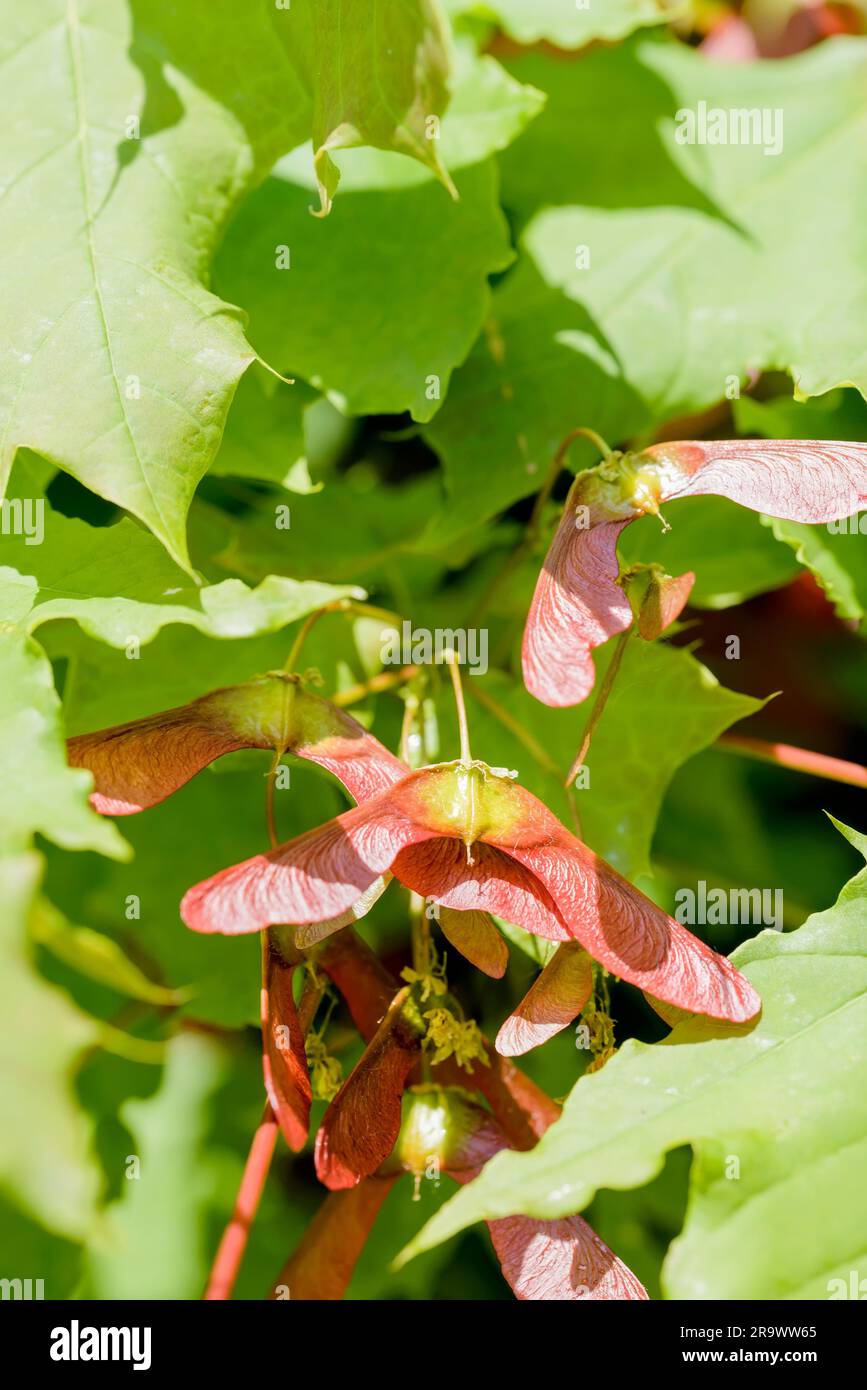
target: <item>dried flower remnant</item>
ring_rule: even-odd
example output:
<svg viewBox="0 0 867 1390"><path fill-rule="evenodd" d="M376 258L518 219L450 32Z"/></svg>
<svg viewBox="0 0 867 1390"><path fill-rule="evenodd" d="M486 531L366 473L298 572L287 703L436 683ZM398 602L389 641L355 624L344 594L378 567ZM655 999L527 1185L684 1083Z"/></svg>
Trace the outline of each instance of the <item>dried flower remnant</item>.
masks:
<svg viewBox="0 0 867 1390"><path fill-rule="evenodd" d="M687 603L695 581L695 574L690 571L678 576L667 575L659 564L634 566L620 578L632 606L639 635L648 642L659 638L679 617Z"/></svg>

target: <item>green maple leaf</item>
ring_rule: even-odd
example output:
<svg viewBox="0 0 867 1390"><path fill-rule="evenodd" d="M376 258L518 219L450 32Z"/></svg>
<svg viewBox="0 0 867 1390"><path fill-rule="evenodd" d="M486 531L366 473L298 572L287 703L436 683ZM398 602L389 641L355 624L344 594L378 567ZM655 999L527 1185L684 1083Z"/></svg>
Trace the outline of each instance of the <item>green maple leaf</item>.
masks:
<svg viewBox="0 0 867 1390"><path fill-rule="evenodd" d="M442 148L460 194L459 202L450 201L427 169L392 152L353 149L343 156L340 209L323 222L310 217L309 161L303 148L278 162L272 177L247 202L227 235L214 271L221 294L249 310L251 337L265 358L327 393L348 414L411 412L415 419L427 420L440 408L453 370L466 356L483 323L489 302L488 276L509 266L514 257L498 199L497 171L489 156L513 139L539 111L545 98L533 88L516 82L496 63L463 45L457 50L454 97L442 125ZM283 247L288 256L275 256L275 247Z"/></svg>
<svg viewBox="0 0 867 1390"><path fill-rule="evenodd" d="M398 565L405 584L413 581L411 548L440 499L439 482L435 472L407 480L399 487L383 488L368 476L354 477L352 472L329 481L323 490L292 501L292 529L288 534L276 531L267 507L230 526L225 546L215 559L251 582L285 567L303 578L341 581L358 578L370 584L374 577L394 576ZM322 538L327 533L341 536L340 549L322 547Z"/></svg>
<svg viewBox="0 0 867 1390"><path fill-rule="evenodd" d="M87 1297L199 1298L206 1276L206 1219L216 1191L219 1160L208 1142L214 1093L226 1080L227 1056L213 1039L187 1032L172 1039L160 1090L151 1098L126 1100L119 1115L135 1139L135 1156L142 1166L137 1180L124 1181L121 1195L105 1209L100 1240L92 1242L88 1250L85 1276Z"/></svg>
<svg viewBox="0 0 867 1390"><path fill-rule="evenodd" d="M252 334L262 354L326 392L346 414L411 412L416 419L427 419L439 408L455 366L466 356L481 326L489 301L488 276L511 262L513 255L498 203L496 169L490 161L455 173L461 201L443 201L435 181L401 185L393 190L342 191L340 214L319 222L309 216L309 191L293 181L295 166L281 166L243 208L226 239L216 268L222 293L240 299L249 309ZM291 269L276 265L273 249L278 240L291 248Z"/></svg>
<svg viewBox="0 0 867 1390"><path fill-rule="evenodd" d="M226 425L219 451L210 469L211 475L243 477L272 483L302 495L317 490L318 485L310 479L304 429L306 412L319 398L317 393L298 380L291 389L271 389L274 379L253 367L240 381Z"/></svg>
<svg viewBox="0 0 867 1390"><path fill-rule="evenodd" d="M864 127L863 90L867 49L861 40L835 40L786 62L715 66L682 44L643 38L587 54L577 67L539 54L521 56L509 66L516 77L548 93L546 109L501 157L503 205L523 227L519 265L496 289L486 330L454 378L448 398L425 432L443 462L450 499L430 529L471 527L539 487L560 439L576 424L593 426L614 443L646 438L655 424L720 402L753 371L779 367L790 372L802 397L850 383L867 392L867 369L861 325L867 300L863 228L852 206L851 189L859 177L859 135ZM701 100L710 108L782 110L782 150L769 158L761 145L679 144L677 112L695 110ZM570 455L576 467L590 460L590 450L576 448ZM627 93L614 120L611 111L612 93Z"/></svg>
<svg viewBox="0 0 867 1390"><path fill-rule="evenodd" d="M0 539L0 563L10 566L5 573L6 592L19 607L18 623L29 634L53 620L72 619L90 636L119 648L149 643L166 625L185 624L213 638L244 638L277 631L317 608L342 597L364 597L363 589L268 575L253 589L237 578L195 588L171 562L156 541L128 518L100 530L76 519L66 518L45 505L43 544L31 547L23 535Z"/></svg>
<svg viewBox="0 0 867 1390"><path fill-rule="evenodd" d="M116 941L93 930L69 924L51 903L41 899L35 906L32 919L32 938L82 975L117 992L146 1003L164 1007L173 1007L184 1002L187 996L182 991L172 990L154 982L129 958Z"/></svg>
<svg viewBox="0 0 867 1390"><path fill-rule="evenodd" d="M163 0L138 0L129 8L112 0L49 0L38 6L3 5L4 115L0 151L5 189L2 248L9 286L1 316L6 350L0 381L0 479L5 483L16 449L27 445L146 522L180 564L188 566L184 518L197 483L215 454L235 384L253 357L238 312L206 289L209 260L223 224L247 186L308 129L308 102L260 5L241 11L202 0L174 8ZM254 54L258 76L255 87L238 82Z"/></svg>
<svg viewBox="0 0 867 1390"><path fill-rule="evenodd" d="M398 6L386 0L298 0L275 16L282 40L312 90L314 166L323 216L329 214L341 172L330 156L332 151L365 145L406 154L428 167L455 197L456 192L437 152L438 122L448 102L449 51L447 33L435 0L406 0Z"/></svg>
<svg viewBox="0 0 867 1390"><path fill-rule="evenodd" d="M858 314L867 300L863 229L847 194L858 174L858 145L867 132L863 103L867 51L859 40L831 42L783 64L711 65L689 48L645 39L602 59L580 85L579 105L599 92L595 82L628 81L629 68L644 70L647 98L657 104L655 147L648 152L663 181L667 167L685 180L692 205L643 206L599 168L574 205L540 212L524 232L524 245L545 278L583 305L607 340L628 382L655 411L665 417L710 405L751 371L774 368L790 371L803 398L849 383L867 393L867 362ZM676 138L685 128L677 113L696 111L701 100L710 108L779 111L780 147L769 158L765 144L684 144ZM590 247L590 265L576 268L575 244ZM607 171L619 164L609 141ZM839 209L829 228L828 207Z"/></svg>
<svg viewBox="0 0 867 1390"><path fill-rule="evenodd" d="M856 515L836 523L833 530L826 526L813 526L777 519L769 521L773 534L791 548L799 563L811 571L841 618L854 620L862 626L867 612L867 560L865 556L864 533L859 529L860 517Z"/></svg>
<svg viewBox="0 0 867 1390"><path fill-rule="evenodd" d="M473 16L484 20L493 19L511 37L521 44L532 44L544 39L562 48L577 48L597 39L613 40L621 38L639 27L663 23L684 11L684 4L657 0L602 0L601 4L570 5L562 0L447 0L448 11L454 16Z"/></svg>
<svg viewBox="0 0 867 1390"><path fill-rule="evenodd" d="M192 0L180 7L165 0L52 0L28 8L3 0L0 54L5 76L0 162L4 201L2 249L9 284L0 319L6 350L0 366L0 487L5 486L16 451L25 445L145 522L180 565L190 568L184 522L196 485L215 457L236 383L256 355L245 337L242 314L207 288L211 257L231 212L277 158L315 132L326 144L345 139L348 121L370 102L352 137L403 149L416 140L416 114L443 106L446 68L438 19L426 0L400 7L400 41L375 69L362 60L372 32L365 22L371 8L334 0L316 7L314 49L293 42L306 21L299 5L283 13L261 0L239 8L225 0ZM383 124L397 94L412 91L412 104L387 139ZM373 82L383 100L373 105Z"/></svg>
<svg viewBox="0 0 867 1390"><path fill-rule="evenodd" d="M0 1182L17 1203L52 1229L72 1238L81 1238L92 1223L101 1186L101 1174L93 1151L92 1123L76 1101L73 1075L85 1052L99 1040L99 1023L80 1012L63 991L42 980L34 969L27 940L28 923L41 872L38 854L0 856L0 889L4 906L0 928L0 995L4 1024L0 1046L0 1102L5 1119L0 1155Z"/></svg>
<svg viewBox="0 0 867 1390"><path fill-rule="evenodd" d="M578 1081L560 1118L531 1153L497 1155L478 1179L453 1198L429 1224L407 1253L428 1248L472 1222L519 1212L550 1219L583 1209L599 1188L637 1188L660 1172L667 1152L687 1142L693 1146L692 1200L684 1231L670 1251L664 1277L670 1296L692 1298L827 1298L834 1280L867 1273L867 1202L861 1177L867 1149L867 1100L851 1080L867 1062L867 965L863 929L867 892L867 869L845 886L835 906L809 918L799 930L783 935L767 930L738 949L731 957L760 993L764 1010L756 1026L725 1026L697 1017L678 1025L663 1043L648 1045L630 1039L601 1071ZM839 827L866 857L867 837Z"/></svg>
<svg viewBox="0 0 867 1390"><path fill-rule="evenodd" d="M592 416L596 430L614 440L632 435L650 422L648 408L624 381L614 357L598 339L594 325L582 307L546 283L525 256L495 291L483 331L465 362L454 374L446 400L425 430L425 436L440 457L445 475L446 500L428 524L430 546L464 534L542 484L561 439L579 420ZM579 441L569 453L573 466L585 466L596 460L591 446Z"/></svg>
<svg viewBox="0 0 867 1390"><path fill-rule="evenodd" d="M0 664L4 673L0 689L0 720L4 732L0 743L0 846L6 852L19 852L29 848L34 833L40 833L68 849L92 849L119 858L128 856L128 847L112 823L92 812L87 799L92 782L88 773L67 767L63 737L60 701L54 689L51 667L41 648L28 636L25 624L36 586L14 572L0 568L0 601L6 620L0 627ZM19 621L8 621L11 614Z"/></svg>

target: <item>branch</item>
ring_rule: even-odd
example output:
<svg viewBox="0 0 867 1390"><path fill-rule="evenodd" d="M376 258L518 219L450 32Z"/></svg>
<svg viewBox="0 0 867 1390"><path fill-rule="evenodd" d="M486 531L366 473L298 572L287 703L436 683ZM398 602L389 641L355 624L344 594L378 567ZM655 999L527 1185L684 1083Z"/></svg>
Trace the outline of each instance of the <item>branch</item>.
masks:
<svg viewBox="0 0 867 1390"><path fill-rule="evenodd" d="M717 742L717 746L723 751L739 754L747 757L818 777L861 788L867 787L867 768L861 765L783 743L777 743L735 734L724 734Z"/></svg>
<svg viewBox="0 0 867 1390"><path fill-rule="evenodd" d="M266 1103L260 1123L253 1138L232 1215L221 1240L203 1297L207 1301L226 1300L230 1298L240 1267L270 1167L279 1128L269 1103Z"/></svg>

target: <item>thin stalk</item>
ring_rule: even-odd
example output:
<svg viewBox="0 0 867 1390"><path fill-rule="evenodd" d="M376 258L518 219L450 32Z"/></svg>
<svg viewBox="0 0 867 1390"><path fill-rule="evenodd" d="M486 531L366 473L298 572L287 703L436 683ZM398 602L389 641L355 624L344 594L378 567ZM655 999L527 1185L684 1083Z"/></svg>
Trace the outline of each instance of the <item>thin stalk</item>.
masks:
<svg viewBox="0 0 867 1390"><path fill-rule="evenodd" d="M611 456L611 450L602 437L590 428L576 427L561 440L544 481L536 496L533 508L522 538L517 547L511 552L501 570L496 574L473 611L470 621L474 623L486 612L501 586L521 564L526 556L534 549L541 527L543 513L554 486L564 466L567 452L577 437L585 437L595 444L605 460Z"/></svg>
<svg viewBox="0 0 867 1390"><path fill-rule="evenodd" d="M380 693L400 687L419 674L421 668L410 664L393 673L383 672L367 681L353 686L330 696L331 703L342 708L358 702L370 694Z"/></svg>
<svg viewBox="0 0 867 1390"><path fill-rule="evenodd" d="M476 682L469 681L469 689L474 699L493 715L512 735L520 741L540 768L556 777L560 774L556 764L536 738L523 726L519 720Z"/></svg>
<svg viewBox="0 0 867 1390"><path fill-rule="evenodd" d="M333 992L329 997L325 1015L320 1028L316 1031L322 1036L330 1023L331 1017L338 1002L338 996Z"/></svg>
<svg viewBox="0 0 867 1390"><path fill-rule="evenodd" d="M148 1065L162 1065L166 1058L166 1042L140 1038L115 1027L108 1023L100 1022L98 1026L98 1046L112 1055L128 1060Z"/></svg>
<svg viewBox="0 0 867 1390"><path fill-rule="evenodd" d="M295 379L287 377L282 374L262 357L256 354L256 360L259 365L281 382L288 385L295 385Z"/></svg>
<svg viewBox="0 0 867 1390"><path fill-rule="evenodd" d="M237 1277L271 1164L280 1127L270 1105L266 1100L261 1119L253 1138L231 1217L222 1237L203 1297L207 1301L223 1301L230 1298ZM327 986L327 976L306 979L298 1009L299 1024L305 1036L311 1027L320 1002ZM261 935L263 970L263 981L269 943L269 933L264 931Z"/></svg>
<svg viewBox="0 0 867 1390"><path fill-rule="evenodd" d="M349 599L343 599L338 601L341 611L350 612L358 616L378 619L395 627L399 626L401 620L400 615L392 611L360 601Z"/></svg>
<svg viewBox="0 0 867 1390"><path fill-rule="evenodd" d="M282 754L281 751L276 751L270 767L266 782L266 818L270 845L273 850L279 843L276 822L274 799L275 792L276 776Z"/></svg>
<svg viewBox="0 0 867 1390"><path fill-rule="evenodd" d="M312 1026L321 1001L328 986L328 977L322 972L317 970L315 974L307 971L297 1011L299 1028L302 1034L306 1037Z"/></svg>
<svg viewBox="0 0 867 1390"><path fill-rule="evenodd" d="M423 975L430 972L430 926L425 909L425 900L414 892L410 892L410 910L413 969Z"/></svg>
<svg viewBox="0 0 867 1390"><path fill-rule="evenodd" d="M453 686L460 736L461 762L467 764L472 762L469 739L468 725L463 691L458 662L453 651L445 655Z"/></svg>
<svg viewBox="0 0 867 1390"><path fill-rule="evenodd" d="M601 435L591 428L585 427L577 427L566 435L559 446L555 461L559 459L562 464L569 447L576 438L583 437L587 439L597 447L604 460L610 459L612 452L610 447Z"/></svg>
<svg viewBox="0 0 867 1390"><path fill-rule="evenodd" d="M861 788L867 787L867 767L794 746L733 734L723 734L715 746L723 751L737 754L814 776Z"/></svg>
<svg viewBox="0 0 867 1390"><path fill-rule="evenodd" d="M326 608L320 608L309 614L304 621L291 647L283 669L289 673L293 673L296 669L302 648L310 632L316 623L330 609Z"/></svg>
<svg viewBox="0 0 867 1390"><path fill-rule="evenodd" d="M295 671L304 643L313 627L324 615L336 613L352 613L358 616L376 618L394 627L400 624L400 616L391 611L348 598L342 598L313 611L307 616L293 643L283 669L290 673Z"/></svg>
<svg viewBox="0 0 867 1390"><path fill-rule="evenodd" d="M544 748L516 717L478 684L471 682L468 687L474 698L496 718L515 737L522 743L538 766L547 773L559 779L560 772L556 764ZM566 793L576 834L582 839L582 828L573 787L566 787Z"/></svg>
<svg viewBox="0 0 867 1390"><path fill-rule="evenodd" d="M587 756L594 732L601 718L621 665L628 641L634 629L631 624L620 636L608 669L596 696L585 731L581 746L566 778L565 785L568 789L572 784Z"/></svg>
<svg viewBox="0 0 867 1390"><path fill-rule="evenodd" d="M409 694L405 698L405 705L401 728L399 747L399 757L409 766L413 766L410 754L410 740L415 721L419 708L419 700L415 695Z"/></svg>
<svg viewBox="0 0 867 1390"><path fill-rule="evenodd" d="M222 1237L202 1299L209 1301L224 1301L230 1298L237 1277L271 1164L279 1128L270 1105L266 1102L261 1120L254 1134L231 1217Z"/></svg>
<svg viewBox="0 0 867 1390"><path fill-rule="evenodd" d="M425 976L431 973L431 948L430 923L427 917L425 899L411 890L409 909L411 928L412 961L413 969L420 975ZM429 1054L426 1049L422 1049L421 1062L421 1077L424 1084L431 1083L432 1073Z"/></svg>

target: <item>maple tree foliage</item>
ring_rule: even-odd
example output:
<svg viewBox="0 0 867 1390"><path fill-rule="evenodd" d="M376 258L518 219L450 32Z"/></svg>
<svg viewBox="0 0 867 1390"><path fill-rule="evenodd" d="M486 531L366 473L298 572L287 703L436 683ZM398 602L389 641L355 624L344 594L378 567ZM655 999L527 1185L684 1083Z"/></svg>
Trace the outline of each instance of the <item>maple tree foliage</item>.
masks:
<svg viewBox="0 0 867 1390"><path fill-rule="evenodd" d="M9 1278L40 1276L49 1298L575 1301L845 1297L867 1221L863 1188L865 1019L864 642L867 619L867 392L862 327L867 238L855 197L867 40L862 12L838 5L671 6L652 0L611 0L585 9L532 0L255 0L241 7L204 0L0 0L3 340L0 362L0 895L2 899L0 1222Z"/></svg>

